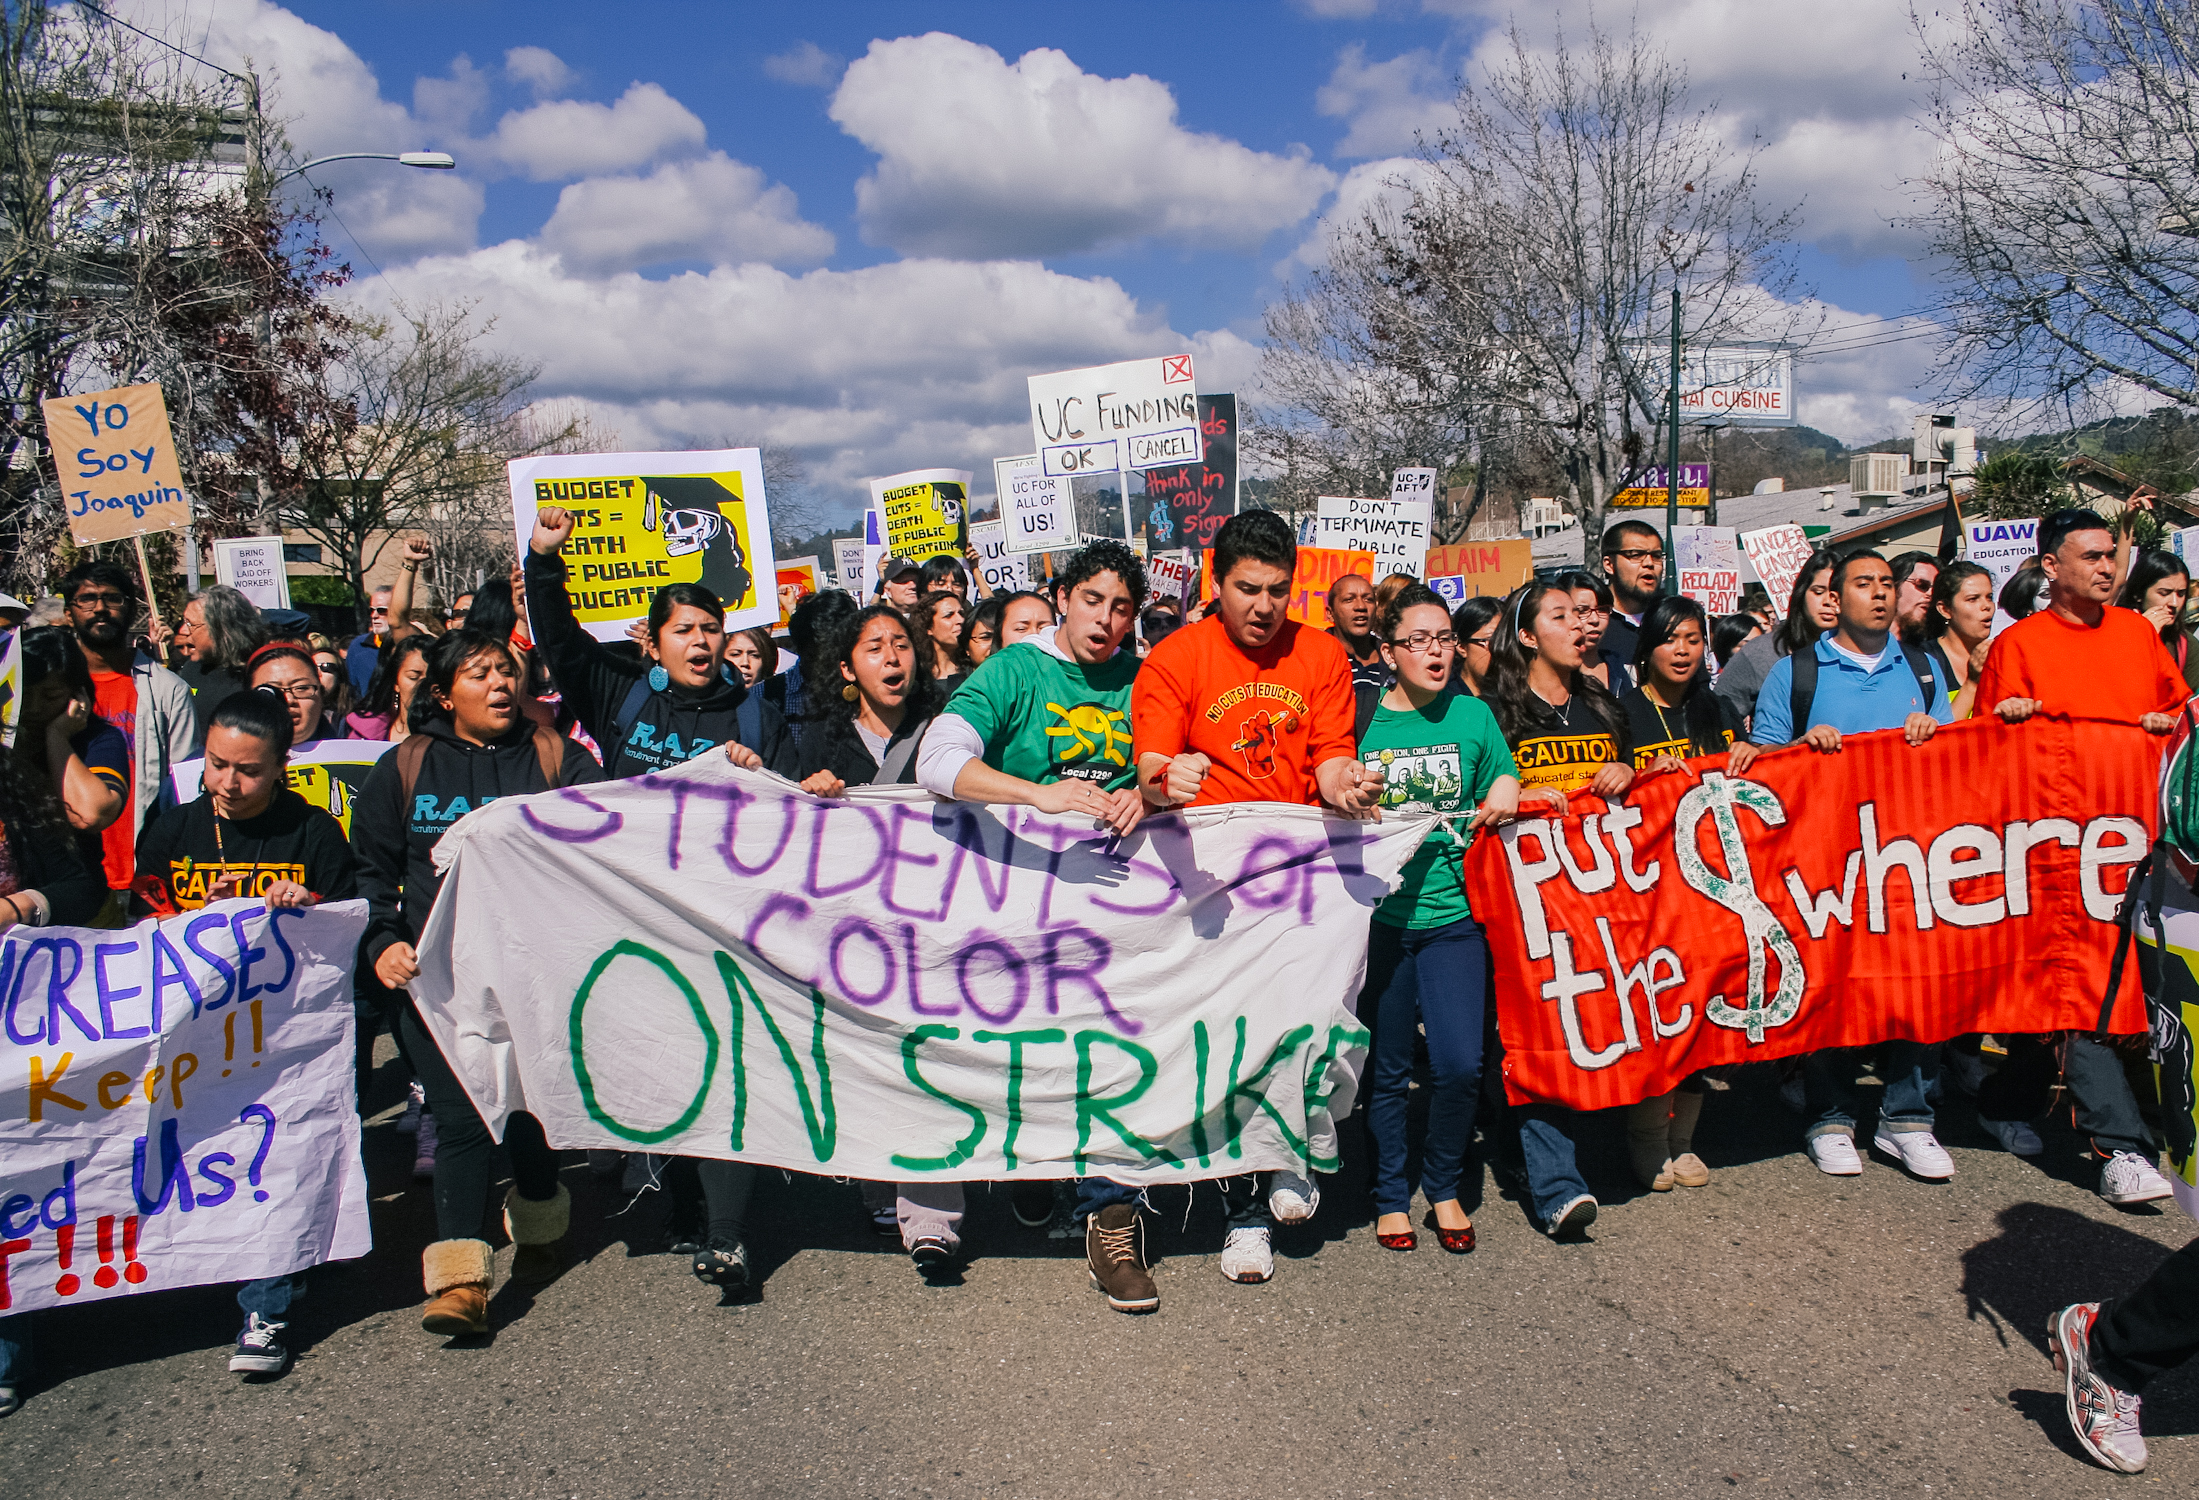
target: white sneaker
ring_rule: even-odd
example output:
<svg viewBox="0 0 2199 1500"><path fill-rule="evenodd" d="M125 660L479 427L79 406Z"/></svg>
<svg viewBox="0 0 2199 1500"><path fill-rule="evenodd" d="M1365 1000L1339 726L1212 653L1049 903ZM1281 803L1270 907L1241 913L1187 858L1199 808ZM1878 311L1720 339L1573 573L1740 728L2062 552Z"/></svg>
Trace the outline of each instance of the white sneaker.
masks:
<svg viewBox="0 0 2199 1500"><path fill-rule="evenodd" d="M1931 1131L1910 1131L1892 1132L1882 1128L1874 1136L1874 1148L1899 1159L1904 1168L1917 1177L1928 1180L1948 1180L1955 1174L1955 1167L1950 1154L1943 1148Z"/></svg>
<svg viewBox="0 0 2199 1500"><path fill-rule="evenodd" d="M2010 1153L2022 1157L2037 1157L2044 1153L2044 1144L2042 1139L2027 1121L1997 1121L1980 1117L1980 1122Z"/></svg>
<svg viewBox="0 0 2199 1500"><path fill-rule="evenodd" d="M1851 1137L1837 1132L1829 1132L1810 1138L1806 1144L1810 1158L1820 1171L1829 1175L1848 1176L1861 1175L1863 1168L1861 1159L1856 1151Z"/></svg>
<svg viewBox="0 0 2199 1500"><path fill-rule="evenodd" d="M2172 1196L2172 1187L2151 1161L2135 1153L2119 1150L2103 1165L2098 1192L2109 1204L2132 1205L2160 1200Z"/></svg>
<svg viewBox="0 0 2199 1500"><path fill-rule="evenodd" d="M1246 1284L1264 1283L1273 1277L1274 1269L1270 1231L1262 1226L1229 1229L1219 1261L1221 1273L1231 1281Z"/></svg>
<svg viewBox="0 0 2199 1500"><path fill-rule="evenodd" d="M1278 1171L1273 1176L1269 1201L1269 1212L1278 1223L1295 1223L1310 1220L1318 1209L1320 1198L1319 1188L1310 1178L1286 1171Z"/></svg>
<svg viewBox="0 0 2199 1500"><path fill-rule="evenodd" d="M407 1101L404 1110L394 1125L395 1132L402 1135L415 1135L425 1106L424 1086L416 1080L409 1084Z"/></svg>

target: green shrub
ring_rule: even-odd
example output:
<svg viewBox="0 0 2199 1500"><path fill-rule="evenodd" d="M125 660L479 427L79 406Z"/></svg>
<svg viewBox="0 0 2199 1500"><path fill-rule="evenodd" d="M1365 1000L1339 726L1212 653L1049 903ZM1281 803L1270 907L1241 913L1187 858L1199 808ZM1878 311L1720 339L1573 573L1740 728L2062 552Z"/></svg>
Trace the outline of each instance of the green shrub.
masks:
<svg viewBox="0 0 2199 1500"><path fill-rule="evenodd" d="M289 580L290 595L294 605L351 608L357 608L358 596L347 580L335 575L292 575Z"/></svg>

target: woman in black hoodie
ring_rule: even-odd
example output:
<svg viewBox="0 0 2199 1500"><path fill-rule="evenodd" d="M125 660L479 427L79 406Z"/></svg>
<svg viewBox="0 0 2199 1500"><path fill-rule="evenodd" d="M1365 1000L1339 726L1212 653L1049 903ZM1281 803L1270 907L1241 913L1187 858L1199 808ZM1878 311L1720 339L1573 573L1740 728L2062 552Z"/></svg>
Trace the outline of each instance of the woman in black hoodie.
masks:
<svg viewBox="0 0 2199 1500"><path fill-rule="evenodd" d="M646 664L608 649L580 625L573 612L562 549L575 528L574 514L558 507L539 509L524 566L528 611L537 647L567 704L603 751L605 769L614 780L670 769L721 745L737 766L797 776L796 749L780 710L725 662L727 639L723 601L700 584L674 583L656 591L647 616ZM666 1234L673 1252L690 1256L693 1274L732 1293L746 1289L750 1273L741 1228L756 1175L754 1165L710 1159L670 1158L663 1179L672 1205Z"/></svg>
<svg viewBox="0 0 2199 1500"><path fill-rule="evenodd" d="M460 816L498 798L603 780L602 771L584 748L519 714L517 664L506 642L468 628L443 635L428 652L428 670L406 715L414 732L372 770L354 807L352 835L359 890L371 903L361 956L386 988L400 993L419 973L415 944L441 885L432 850ZM424 1252L425 1330L443 1335L482 1334L493 1276L492 1249L477 1233L491 1181L491 1135L411 1003L402 993L398 1027L441 1129L434 1189L439 1239ZM517 1112L508 1119L506 1145L515 1185L504 1205L507 1228L517 1249L510 1279L521 1284L546 1282L556 1274L571 1203L538 1120Z"/></svg>

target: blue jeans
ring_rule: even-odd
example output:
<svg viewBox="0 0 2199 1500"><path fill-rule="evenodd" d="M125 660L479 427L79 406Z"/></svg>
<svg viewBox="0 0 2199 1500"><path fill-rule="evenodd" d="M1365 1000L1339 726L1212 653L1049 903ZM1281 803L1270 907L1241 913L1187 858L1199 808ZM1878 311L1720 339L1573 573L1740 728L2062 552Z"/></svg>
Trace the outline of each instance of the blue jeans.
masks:
<svg viewBox="0 0 2199 1500"><path fill-rule="evenodd" d="M1358 1005L1359 1018L1372 1029L1368 1121L1375 1148L1374 1197L1377 1214L1410 1212L1412 1187L1407 1175L1409 1101L1419 1024L1425 1028L1433 1084L1423 1147L1421 1189L1430 1204L1457 1198L1480 1092L1486 993L1486 950L1481 924L1469 918L1438 928L1416 930L1390 926L1378 919L1371 924L1366 981Z"/></svg>
<svg viewBox="0 0 2199 1500"><path fill-rule="evenodd" d="M1546 1228L1565 1206L1581 1196L1591 1196L1577 1165L1573 1132L1576 1112L1561 1106L1540 1103L1514 1107L1532 1208L1538 1222Z"/></svg>
<svg viewBox="0 0 2199 1500"><path fill-rule="evenodd" d="M0 1386L19 1387L27 1383L34 1369L31 1315L26 1312L0 1318Z"/></svg>
<svg viewBox="0 0 2199 1500"><path fill-rule="evenodd" d="M1880 1072L1885 1084L1879 1110L1879 1125L1888 1133L1933 1131L1936 1119L1926 1094L1940 1069L1940 1045L1898 1040L1879 1044ZM1863 1104L1853 1081L1865 1049L1828 1049L1809 1054L1804 1060L1805 1115L1812 1120L1805 1134L1808 1140L1832 1131L1852 1136Z"/></svg>

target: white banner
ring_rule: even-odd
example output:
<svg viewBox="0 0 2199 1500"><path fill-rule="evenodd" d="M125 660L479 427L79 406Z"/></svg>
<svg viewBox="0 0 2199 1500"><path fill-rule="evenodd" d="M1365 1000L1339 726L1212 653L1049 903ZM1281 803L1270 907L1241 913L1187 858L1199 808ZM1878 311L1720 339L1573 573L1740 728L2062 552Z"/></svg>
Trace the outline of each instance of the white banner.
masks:
<svg viewBox="0 0 2199 1500"><path fill-rule="evenodd" d="M969 530L970 539L978 554L978 566L988 588L996 592L1012 592L1031 589L1033 585L1025 554L1010 553L1007 548L1005 528L1000 521L973 524Z"/></svg>
<svg viewBox="0 0 2199 1500"><path fill-rule="evenodd" d="M1034 443L1044 474L1055 477L1200 463L1205 455L1191 354L1181 354L1028 377Z"/></svg>
<svg viewBox="0 0 2199 1500"><path fill-rule="evenodd" d="M1373 582L1397 572L1424 578L1432 521L1432 500L1424 493L1418 498L1373 499L1318 497L1315 542L1319 547L1374 552Z"/></svg>
<svg viewBox="0 0 2199 1500"><path fill-rule="evenodd" d="M1043 473L1039 458L1035 455L994 460L996 492L1009 550L1022 555L1080 547L1081 535L1074 505L1072 481L1065 477L1052 477Z"/></svg>
<svg viewBox="0 0 2199 1500"><path fill-rule="evenodd" d="M871 1179L1061 1178L1087 1172L1147 1184L1334 1162L1336 1125L1354 1101L1367 1035L1354 1016L1370 914L1430 825L1426 820L1357 824L1294 805L1237 805L1148 818L1128 840L1095 835L1091 819L937 802L914 787L861 788L830 802L712 755L662 775L496 802L461 820L438 848L453 861L420 944L423 971L410 992L470 1095L499 1136L510 1111L532 1111L555 1146L661 1150ZM513 891L559 918L507 939Z"/></svg>
<svg viewBox="0 0 2199 1500"><path fill-rule="evenodd" d="M276 912L240 898L169 920L118 930L12 928L0 941L0 1309L14 1312L187 1286L258 1279L365 1254L371 1243L354 1082L353 957L367 917L364 901Z"/></svg>

